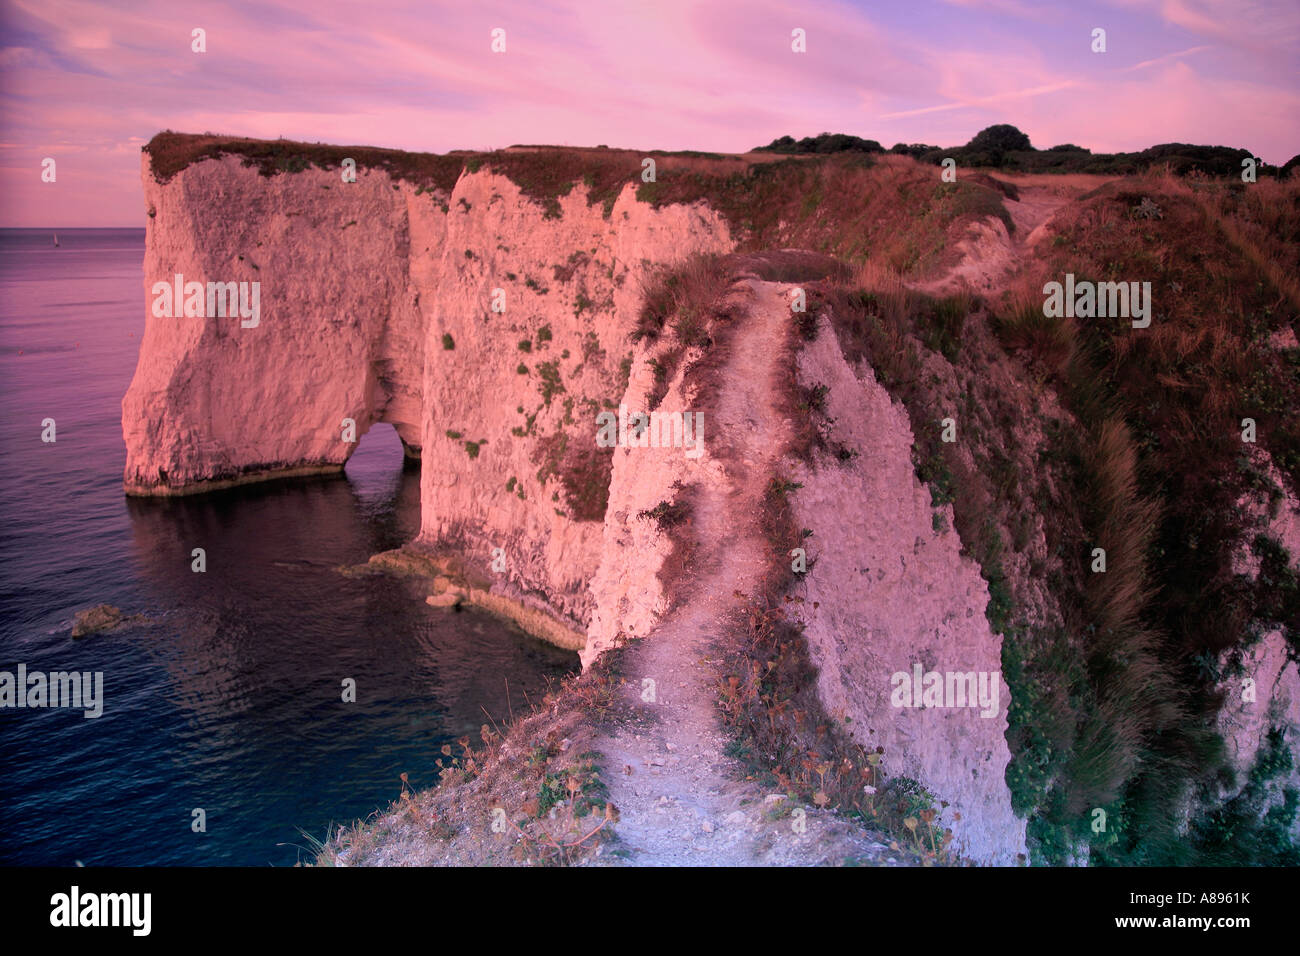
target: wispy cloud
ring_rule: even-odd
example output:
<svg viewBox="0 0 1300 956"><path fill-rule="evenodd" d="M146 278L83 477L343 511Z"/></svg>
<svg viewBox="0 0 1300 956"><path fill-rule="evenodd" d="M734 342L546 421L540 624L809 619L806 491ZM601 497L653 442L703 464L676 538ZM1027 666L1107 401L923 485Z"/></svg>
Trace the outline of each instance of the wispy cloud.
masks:
<svg viewBox="0 0 1300 956"><path fill-rule="evenodd" d="M985 107L1014 100L1035 97L1081 86L1077 81L1066 81L1022 90L1010 91L989 96L975 98L964 101L883 114L882 118L895 118L915 116L960 109Z"/></svg>
<svg viewBox="0 0 1300 956"><path fill-rule="evenodd" d="M1300 43L1300 5L1290 0L1110 0L1110 4L1132 10L1148 11L1166 23L1191 33L1214 39L1225 45L1262 54L1290 59L1294 65Z"/></svg>
<svg viewBox="0 0 1300 956"><path fill-rule="evenodd" d="M1294 115L1296 64L1285 38L1296 37L1297 5L1209 0L1084 0L1044 18L1031 0L919 0L898 6L858 0L659 0L652 6L560 0L533 3L375 0L363 9L342 0L268 0L255 6L219 0L197 7L156 0L117 5L90 0L8 0L0 52L0 124L8 147L0 151L0 223L120 225L141 220L138 145L164 128L438 151L537 142L742 151L780 136L842 131L892 142L962 143L991 122L1013 122L1039 143L1070 141L1097 149L1138 149L1158 139L1247 145L1270 162L1283 162L1300 147ZM1100 57L1088 53L1088 33L1095 24L1108 28L1112 52ZM40 159L60 155L58 184L40 183ZM507 29L507 54L490 52L490 29ZM205 28L208 53L191 53L190 31ZM806 30L807 54L791 51L791 30Z"/></svg>
<svg viewBox="0 0 1300 956"><path fill-rule="evenodd" d="M1179 59L1211 49L1210 45L1201 45L1143 61L1124 69L1120 72L1131 72Z"/></svg>

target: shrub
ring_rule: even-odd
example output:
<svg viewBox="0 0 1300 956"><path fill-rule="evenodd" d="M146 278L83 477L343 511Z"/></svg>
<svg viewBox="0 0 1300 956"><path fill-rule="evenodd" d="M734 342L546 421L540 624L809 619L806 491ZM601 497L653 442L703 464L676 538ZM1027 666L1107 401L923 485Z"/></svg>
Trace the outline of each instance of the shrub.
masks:
<svg viewBox="0 0 1300 956"><path fill-rule="evenodd" d="M771 152L793 154L825 154L850 151L872 153L883 153L884 149L879 142L841 133L834 134L824 132L815 137L806 137L798 141L787 135L775 140L767 146L754 148L754 152Z"/></svg>
<svg viewBox="0 0 1300 956"><path fill-rule="evenodd" d="M1000 158L1002 153L1013 151L1029 150L1033 148L1029 137L1017 128L1008 124L999 124L986 128L975 135L967 144L967 149L995 154Z"/></svg>
<svg viewBox="0 0 1300 956"><path fill-rule="evenodd" d="M691 510L684 500L679 499L672 501L662 501L652 509L644 510L639 513L640 518L653 521L661 531L667 531L687 521L691 514Z"/></svg>
<svg viewBox="0 0 1300 956"><path fill-rule="evenodd" d="M554 395L564 393L566 389L562 382L557 362L542 362L537 367L539 378L538 388L545 405L549 406Z"/></svg>

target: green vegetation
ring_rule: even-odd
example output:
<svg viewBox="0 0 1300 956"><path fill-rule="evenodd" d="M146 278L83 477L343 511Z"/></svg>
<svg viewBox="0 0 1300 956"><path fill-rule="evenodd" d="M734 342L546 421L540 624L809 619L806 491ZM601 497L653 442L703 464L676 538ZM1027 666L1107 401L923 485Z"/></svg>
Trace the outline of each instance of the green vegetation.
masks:
<svg viewBox="0 0 1300 956"><path fill-rule="evenodd" d="M892 284L866 291L818 285L810 295L810 312L826 309L847 358L866 361L911 417L917 477L929 486L935 505L951 504L964 553L978 562L989 587L988 620L1003 637L1003 672L1012 692L1008 737L1013 757L1007 775L1016 811L1027 816L1034 860L1062 863L1086 845L1095 864L1194 863L1214 858L1210 840L1180 839L1176 808L1193 792L1208 793L1223 763L1221 743L1211 729L1218 700L1202 664L1252 632L1250 621L1298 621L1295 575L1266 539L1253 542L1263 570L1254 585L1230 572L1231 555L1243 542L1238 501L1254 480L1242 468L1238 421L1248 410L1269 436L1269 450L1291 486L1295 487L1297 423L1282 412L1300 400L1300 373L1266 342L1285 321L1260 273L1285 286L1286 268L1269 268L1295 251L1275 252L1257 237L1241 237L1242 255L1226 257L1205 226L1203 203L1191 202L1174 181L1162 181L1172 192L1143 207L1144 196L1107 186L1060 224L1066 238L993 316L991 324L1006 347L1024 351L1061 397L1067 417L1042 421L1046 440L1035 461L1020 426L1025 412L1005 386L991 383L988 359L968 345L968 315L983 305L966 297L936 303ZM1140 335L1126 323L1046 319L1037 290L1066 271L1085 278L1150 277L1154 289L1196 289L1191 296L1161 296L1168 312L1160 326ZM1253 862L1250 847L1277 836L1284 802L1265 820L1245 812L1204 825L1237 834L1237 862ZM1065 625L1027 616L1018 590L1026 570L1051 588ZM1017 580L1007 562L1023 565L1035 531L1024 510L1029 503L1042 517L1048 563L1035 558ZM1162 267L1149 256L1152 229L1172 251ZM1108 570L1094 575L1087 564L1094 546L1106 548ZM958 443L939 441L941 418L959 421ZM1287 203L1274 196L1274 213L1254 212L1261 220L1288 221ZM1092 808L1107 810L1108 830L1094 835L1089 825ZM1159 206L1161 218L1107 214L1107 207L1126 212ZM815 410L819 396L797 393L793 399ZM1219 266L1196 273L1193 263L1214 257ZM930 374L939 359L951 372Z"/></svg>
<svg viewBox="0 0 1300 956"><path fill-rule="evenodd" d="M1131 175L1167 165L1178 176L1196 172L1216 176L1239 176L1242 159L1254 155L1246 149L1173 143L1154 146L1138 152L1094 155L1090 150L1071 144L1061 144L1042 151L1033 147L1028 136L1014 126L1001 124L982 129L964 146L941 147L922 144L895 144L888 153L908 156L922 162L938 165L946 158L952 158L960 168L995 167L1009 171ZM793 154L825 154L849 151L872 153L884 152L879 143L845 134L822 133L819 137L796 141L786 135L757 150ZM1279 169L1261 163L1260 173L1271 175L1285 174L1290 164Z"/></svg>
<svg viewBox="0 0 1300 956"><path fill-rule="evenodd" d="M787 154L824 154L853 151L871 153L881 153L885 151L880 143L874 140L867 140L846 134L832 134L824 132L816 137L806 137L798 141L789 136L783 136L764 147L755 147L755 152L766 151Z"/></svg>
<svg viewBox="0 0 1300 956"><path fill-rule="evenodd" d="M1191 856L1203 865L1238 866L1243 860L1261 866L1294 867L1300 864L1300 850L1291 839L1290 832L1300 808L1300 794L1293 788L1279 789L1274 782L1290 771L1294 764L1294 745L1287 742L1282 728L1272 728L1240 794L1219 807L1213 804L1215 794L1208 794L1207 809L1191 822L1190 834Z"/></svg>
<svg viewBox="0 0 1300 956"><path fill-rule="evenodd" d="M525 437L534 433L535 424L537 414L536 412L526 415L524 426L516 426L511 428L511 433L517 437ZM518 409L519 413L523 414L522 407Z"/></svg>
<svg viewBox="0 0 1300 956"><path fill-rule="evenodd" d="M566 389L562 382L557 361L538 363L537 370L539 378L538 387L544 405L549 406L553 397L557 394L564 393Z"/></svg>

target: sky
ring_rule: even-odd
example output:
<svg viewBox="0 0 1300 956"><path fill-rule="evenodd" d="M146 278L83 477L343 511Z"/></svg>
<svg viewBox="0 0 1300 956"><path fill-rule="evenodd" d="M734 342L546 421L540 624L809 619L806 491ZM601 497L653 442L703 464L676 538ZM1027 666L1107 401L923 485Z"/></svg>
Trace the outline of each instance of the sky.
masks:
<svg viewBox="0 0 1300 956"><path fill-rule="evenodd" d="M989 124L1011 123L1040 148L1068 142L1100 152L1137 150L1165 141L1241 147L1278 166L1300 151L1300 2L1293 0L882 0L847 2L767 0L530 0L512 3L427 0L276 0L254 3L106 0L0 0L0 227L143 226L140 148L162 129L440 152L534 143L740 152L782 136L844 131L892 146L896 142L960 145ZM55 182L41 181L44 159L55 159ZM791 49L795 29L804 31L806 53ZM495 29L504 30L505 52L491 50ZM1095 29L1105 30L1105 53L1093 51ZM193 30L203 29L206 52L194 52Z"/></svg>

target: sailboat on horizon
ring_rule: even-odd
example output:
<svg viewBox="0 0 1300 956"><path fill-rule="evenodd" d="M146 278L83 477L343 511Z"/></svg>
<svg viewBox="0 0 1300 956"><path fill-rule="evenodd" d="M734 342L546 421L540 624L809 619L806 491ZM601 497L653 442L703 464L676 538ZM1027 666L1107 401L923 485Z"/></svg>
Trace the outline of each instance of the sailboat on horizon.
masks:
<svg viewBox="0 0 1300 956"><path fill-rule="evenodd" d="M57 233L53 233L53 246L57 249L59 246L59 242L58 238Z"/></svg>

